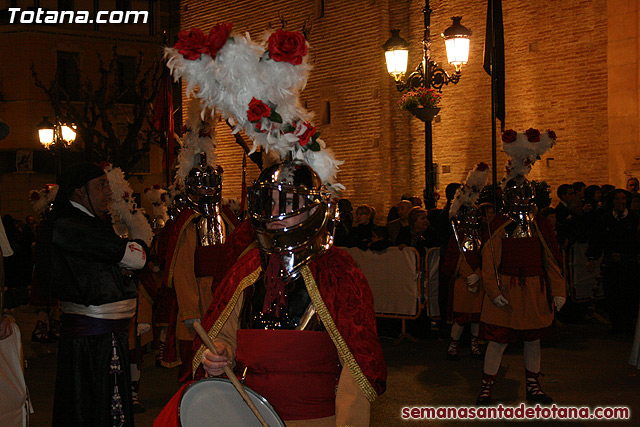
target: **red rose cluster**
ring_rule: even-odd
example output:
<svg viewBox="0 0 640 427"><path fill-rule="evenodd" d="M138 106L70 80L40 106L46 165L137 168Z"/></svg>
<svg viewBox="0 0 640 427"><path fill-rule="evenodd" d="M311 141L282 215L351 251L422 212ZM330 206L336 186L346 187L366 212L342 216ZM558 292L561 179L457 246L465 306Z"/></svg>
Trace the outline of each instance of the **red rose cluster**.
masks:
<svg viewBox="0 0 640 427"><path fill-rule="evenodd" d="M279 29L269 37L268 44L268 49L270 58L278 62L287 62L294 65L300 65L304 57L307 53L307 48L306 41L302 33L296 32L290 32Z"/></svg>
<svg viewBox="0 0 640 427"><path fill-rule="evenodd" d="M477 164L476 169L476 170L481 172L486 170L490 167L486 164L487 163L481 162Z"/></svg>
<svg viewBox="0 0 640 427"><path fill-rule="evenodd" d="M249 108L247 111L247 117L249 121L253 122L257 122L264 118L270 117L271 113L271 108L266 104L262 101L257 99L253 97L249 104Z"/></svg>
<svg viewBox="0 0 640 427"><path fill-rule="evenodd" d="M511 129L505 131L502 135L502 141L505 143L511 143L515 141L517 137L517 132Z"/></svg>
<svg viewBox="0 0 640 427"><path fill-rule="evenodd" d="M539 130L531 128L530 128L525 131L525 133L527 136L529 142L539 142L540 140L540 134Z"/></svg>
<svg viewBox="0 0 640 427"><path fill-rule="evenodd" d="M200 58L201 54L207 54L213 58L217 55L218 51L223 47L230 35L232 27L232 23L221 23L216 25L210 30L209 35L205 35L200 29L195 28L188 31L184 30L179 32L178 37L178 41L175 46L178 51L185 59L192 60L196 60Z"/></svg>
<svg viewBox="0 0 640 427"><path fill-rule="evenodd" d="M306 146L315 134L316 130L314 126L307 122L299 124L296 130L296 136L298 136L300 146L302 147Z"/></svg>
<svg viewBox="0 0 640 427"><path fill-rule="evenodd" d="M540 141L540 137L541 135L539 129L529 128L524 132L527 137L528 141L532 143ZM502 141L505 143L511 143L515 141L517 137L517 132L511 129L509 129L502 134ZM556 133L551 130L547 130L548 137L554 140L556 139Z"/></svg>

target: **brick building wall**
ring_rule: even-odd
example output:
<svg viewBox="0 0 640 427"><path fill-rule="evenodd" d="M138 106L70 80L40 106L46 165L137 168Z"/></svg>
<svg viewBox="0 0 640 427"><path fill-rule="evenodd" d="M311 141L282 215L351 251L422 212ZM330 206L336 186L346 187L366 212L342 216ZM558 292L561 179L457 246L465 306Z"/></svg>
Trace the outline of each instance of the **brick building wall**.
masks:
<svg viewBox="0 0 640 427"><path fill-rule="evenodd" d="M301 102L316 115L314 122L339 159L345 160L339 179L347 188L344 196L352 200L354 206L365 203L376 207L378 223L403 192L420 196L424 187L424 128L423 123L394 107L400 96L386 70L381 45L388 39L390 28L398 28L411 45L409 70L420 62L424 1L352 0L241 2L211 2L204 0L183 0L181 7L182 30L198 27L206 31L217 22L233 22L235 31L248 32L257 40L266 28L279 28L278 12L282 12L289 30L300 30L306 18L312 17L313 29L309 39L313 68ZM558 144L535 166L530 178L549 182L554 192L559 184L581 180L588 184L621 183L610 169L608 101L608 37L607 2L603 0L536 1L515 0L503 3L506 67L506 128L521 130L531 127L556 130ZM486 2L460 0L456 1L431 1L432 57L451 73L440 33L451 24L451 16L463 15L462 23L473 31L469 64L464 67L461 83L443 88L441 113L433 122L433 155L438 167L438 191L443 195L446 184L463 180L476 162L491 162L490 78L482 68ZM242 151L222 124L218 128L219 158L225 170L224 197L239 197ZM503 176L506 159L498 147L498 180ZM251 165L248 171L249 181L257 175L257 168ZM321 2L324 6L322 17L318 15ZM331 114L329 124L326 114L329 105Z"/></svg>

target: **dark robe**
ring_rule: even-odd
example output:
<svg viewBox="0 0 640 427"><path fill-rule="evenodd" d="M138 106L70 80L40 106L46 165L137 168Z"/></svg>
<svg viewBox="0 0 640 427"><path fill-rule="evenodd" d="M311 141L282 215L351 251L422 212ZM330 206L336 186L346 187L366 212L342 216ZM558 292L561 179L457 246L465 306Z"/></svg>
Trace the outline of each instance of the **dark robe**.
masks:
<svg viewBox="0 0 640 427"><path fill-rule="evenodd" d="M126 426L133 426L127 332L129 319L110 320L93 318L74 314L64 314L61 319L62 323L58 351L57 371L52 426L114 426L114 418ZM43 260L45 268L49 271L49 286L53 294L63 302L96 306L137 298L137 287L134 279L123 274L117 263L121 261L130 242L117 236L110 224L73 207L51 225L49 246L42 251L49 259Z"/></svg>

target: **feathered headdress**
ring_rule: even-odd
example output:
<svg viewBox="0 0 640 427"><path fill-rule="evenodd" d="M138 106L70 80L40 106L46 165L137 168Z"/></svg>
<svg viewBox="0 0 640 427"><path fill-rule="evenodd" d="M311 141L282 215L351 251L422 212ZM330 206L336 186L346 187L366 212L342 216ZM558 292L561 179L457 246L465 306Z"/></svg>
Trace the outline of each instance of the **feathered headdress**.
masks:
<svg viewBox="0 0 640 427"><path fill-rule="evenodd" d="M167 211L167 206L166 202L168 198L166 195L167 191L162 188L158 183L152 187L145 188L144 193L146 199L152 204L153 218L160 218L166 222L169 218Z"/></svg>
<svg viewBox="0 0 640 427"><path fill-rule="evenodd" d="M58 185L51 184L40 190L34 190L30 191L29 198L33 208L36 213L40 214L45 214L54 200L56 196L58 189Z"/></svg>
<svg viewBox="0 0 640 427"><path fill-rule="evenodd" d="M488 165L481 161L474 169L470 171L463 185L457 189L449 211L449 217L454 218L462 207L472 208L476 203L480 195L480 193L486 184L489 174L489 169Z"/></svg>
<svg viewBox="0 0 640 427"><path fill-rule="evenodd" d="M530 128L522 133L509 129L502 134L503 150L510 158L506 167L506 176L503 181L503 186L511 179L522 179L528 175L534 163L555 144L556 135L554 131L549 130L543 133L536 129Z"/></svg>
<svg viewBox="0 0 640 427"><path fill-rule="evenodd" d="M197 97L212 111L218 111L235 126L233 133L243 130L254 141L253 150L261 145L267 152L274 150L283 158L289 157L303 161L317 172L325 185L336 192L344 189L334 181L341 162L336 160L310 121L310 114L299 104L299 92L305 87L310 67L306 59L307 43L302 33L285 31L281 29L267 34L263 43L252 41L249 35L231 34L231 23L222 23L214 26L206 36L199 28L180 32L175 47L165 49L167 64L176 80L182 77L187 81L186 93Z"/></svg>
<svg viewBox="0 0 640 427"><path fill-rule="evenodd" d="M132 239L139 239L150 245L153 238L153 233L150 225L145 215L145 210L137 205L132 195L134 191L126 180L122 171L119 167L114 168L111 164L107 163L102 165L109 182L110 187L112 191L112 202L109 207L114 224L118 219L126 224L129 230Z"/></svg>
<svg viewBox="0 0 640 427"><path fill-rule="evenodd" d="M193 168L199 164L200 157L200 153L205 153L207 164L214 169L217 167L217 159L215 151L217 144L215 140L215 116L207 114L206 110L198 99L192 99L189 103L188 116L181 142L182 148L178 157L176 172L176 180L179 185L184 185L185 179Z"/></svg>

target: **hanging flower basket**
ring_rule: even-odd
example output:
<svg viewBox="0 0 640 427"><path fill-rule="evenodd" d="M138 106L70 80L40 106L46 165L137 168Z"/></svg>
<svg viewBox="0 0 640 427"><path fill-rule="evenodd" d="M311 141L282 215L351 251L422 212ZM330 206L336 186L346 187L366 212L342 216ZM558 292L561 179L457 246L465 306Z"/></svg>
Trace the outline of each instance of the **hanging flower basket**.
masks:
<svg viewBox="0 0 640 427"><path fill-rule="evenodd" d="M433 120L440 110L440 107L420 107L416 108L412 108L407 110L414 116L424 122Z"/></svg>
<svg viewBox="0 0 640 427"><path fill-rule="evenodd" d="M409 111L410 113L424 122L431 121L436 116L440 109L438 106L441 100L441 96L440 93L430 88L421 87L408 92L401 97L397 104L399 108Z"/></svg>

